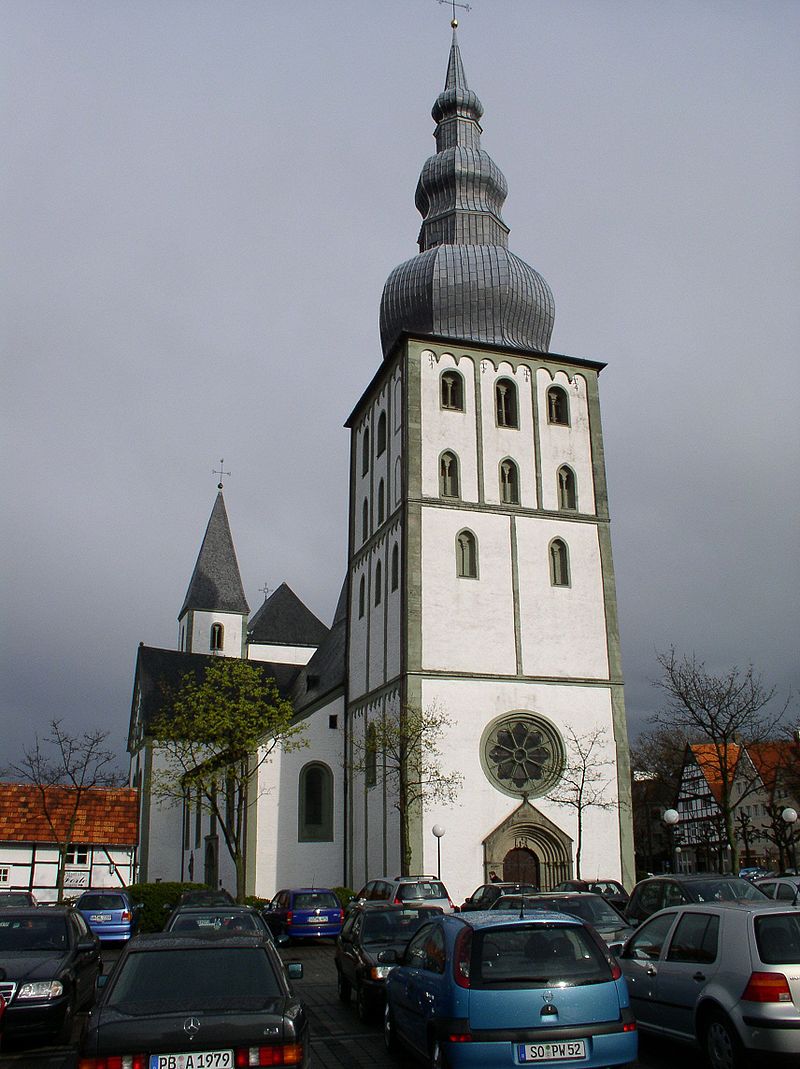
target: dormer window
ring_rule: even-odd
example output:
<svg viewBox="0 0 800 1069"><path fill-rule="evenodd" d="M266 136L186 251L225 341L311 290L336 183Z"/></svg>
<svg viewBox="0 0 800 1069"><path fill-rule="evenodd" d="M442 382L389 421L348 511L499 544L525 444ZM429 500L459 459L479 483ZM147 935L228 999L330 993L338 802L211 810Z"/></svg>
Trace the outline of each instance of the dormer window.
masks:
<svg viewBox="0 0 800 1069"><path fill-rule="evenodd" d="M210 637L210 649L212 653L221 653L224 646L224 629L222 624L218 623L214 623L211 628Z"/></svg>

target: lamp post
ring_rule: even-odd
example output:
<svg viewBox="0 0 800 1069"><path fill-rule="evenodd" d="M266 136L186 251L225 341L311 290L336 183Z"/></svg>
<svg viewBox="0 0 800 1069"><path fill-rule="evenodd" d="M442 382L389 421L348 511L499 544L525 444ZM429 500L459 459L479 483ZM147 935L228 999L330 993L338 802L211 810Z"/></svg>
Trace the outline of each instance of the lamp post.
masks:
<svg viewBox="0 0 800 1069"><path fill-rule="evenodd" d="M445 833L445 828L441 825L437 824L433 826L432 831L437 840L437 878L441 880L441 840Z"/></svg>
<svg viewBox="0 0 800 1069"><path fill-rule="evenodd" d="M792 867L796 872L797 866L794 837L794 830L793 825L798 821L798 813L793 807L787 807L781 812L781 817L787 826L787 842Z"/></svg>
<svg viewBox="0 0 800 1069"><path fill-rule="evenodd" d="M676 847L674 843L674 833L675 827L680 820L680 816L677 810L670 808L665 811L662 818L667 829L670 852L670 861L673 871L677 871L678 859L680 852L680 847Z"/></svg>

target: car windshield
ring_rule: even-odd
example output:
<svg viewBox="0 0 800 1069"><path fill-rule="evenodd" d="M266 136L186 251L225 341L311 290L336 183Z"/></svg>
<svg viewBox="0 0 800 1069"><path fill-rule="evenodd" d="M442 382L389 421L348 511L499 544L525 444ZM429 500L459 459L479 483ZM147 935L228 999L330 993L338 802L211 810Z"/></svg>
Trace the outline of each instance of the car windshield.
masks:
<svg viewBox="0 0 800 1069"><path fill-rule="evenodd" d="M443 884L437 881L420 881L415 883L401 884L398 889L397 896L401 901L418 900L428 900L447 899L448 895Z"/></svg>
<svg viewBox="0 0 800 1069"><path fill-rule="evenodd" d="M478 931L474 934L470 973L471 987L482 987L523 984L538 987L565 987L607 982L611 979L610 965L593 937L583 927L536 924Z"/></svg>
<svg viewBox="0 0 800 1069"><path fill-rule="evenodd" d="M294 895L292 909L314 909L318 908L329 909L339 909L339 902L335 895L331 892L302 892Z"/></svg>
<svg viewBox="0 0 800 1069"><path fill-rule="evenodd" d="M201 891L185 892L181 897L180 903L182 906L201 905L230 905L233 901L229 893L225 891L217 891L199 890Z"/></svg>
<svg viewBox="0 0 800 1069"><path fill-rule="evenodd" d="M587 895L583 897L579 897L564 899L538 897L524 900L526 907L564 913L586 921L595 926L607 926L622 927L625 923L617 911L598 895ZM516 910L520 909L520 901L517 897Z"/></svg>
<svg viewBox="0 0 800 1069"><path fill-rule="evenodd" d="M705 902L738 900L736 899L764 900L767 896L750 882L736 877L725 879L717 879L711 878L707 880L691 881L690 893L695 901Z"/></svg>
<svg viewBox="0 0 800 1069"><path fill-rule="evenodd" d="M14 893L13 891L8 893L0 894L0 908L16 907L34 905L36 903L31 901L31 897L25 892Z"/></svg>
<svg viewBox="0 0 800 1069"><path fill-rule="evenodd" d="M131 953L125 958L108 997L107 1005L133 1015L144 1015L154 1012L238 1009L253 1010L260 1008L266 1001L283 993L266 951L259 947L204 947L149 949Z"/></svg>
<svg viewBox="0 0 800 1069"><path fill-rule="evenodd" d="M365 914L362 932L362 943L367 944L392 944L408 941L421 925L431 919L431 910L407 909L369 912Z"/></svg>
<svg viewBox="0 0 800 1069"><path fill-rule="evenodd" d="M3 915L0 919L0 952L63 951L67 944L67 934L65 918L61 916L49 916L43 911L43 917L10 917Z"/></svg>
<svg viewBox="0 0 800 1069"><path fill-rule="evenodd" d="M78 902L77 908L81 910L123 910L127 908L125 900L121 895L109 894L90 894L82 896Z"/></svg>
<svg viewBox="0 0 800 1069"><path fill-rule="evenodd" d="M800 965L800 912L795 911L782 914L771 914L755 917L755 926L756 940L761 960L766 964L787 965Z"/></svg>
<svg viewBox="0 0 800 1069"><path fill-rule="evenodd" d="M201 913L197 912L187 915L179 913L173 919L169 926L169 931L195 931L199 930L248 931L261 930L251 914L233 912L222 910L211 910Z"/></svg>

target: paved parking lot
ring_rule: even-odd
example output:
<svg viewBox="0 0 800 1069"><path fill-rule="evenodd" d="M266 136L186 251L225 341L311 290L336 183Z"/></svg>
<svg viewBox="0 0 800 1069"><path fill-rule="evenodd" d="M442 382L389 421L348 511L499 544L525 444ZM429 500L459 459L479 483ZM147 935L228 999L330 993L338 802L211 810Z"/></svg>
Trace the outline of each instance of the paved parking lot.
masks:
<svg viewBox="0 0 800 1069"><path fill-rule="evenodd" d="M301 961L304 967L304 978L294 983L296 992L308 1007L312 1034L310 1069L420 1069L420 1064L409 1057L390 1058L384 1048L380 1021L364 1026L357 1018L354 1006L341 1004L337 997L332 942L313 945L292 946L281 951L283 959ZM705 1062L699 1053L690 1048L662 1041L644 1039L641 1043L639 1069L674 1069L677 1064L683 1069L705 1069ZM75 1049L28 1049L4 1050L0 1058L0 1069L76 1069L77 1057ZM104 959L107 970L116 956L116 951L104 947ZM83 1022L79 1019L74 1036L76 1041Z"/></svg>

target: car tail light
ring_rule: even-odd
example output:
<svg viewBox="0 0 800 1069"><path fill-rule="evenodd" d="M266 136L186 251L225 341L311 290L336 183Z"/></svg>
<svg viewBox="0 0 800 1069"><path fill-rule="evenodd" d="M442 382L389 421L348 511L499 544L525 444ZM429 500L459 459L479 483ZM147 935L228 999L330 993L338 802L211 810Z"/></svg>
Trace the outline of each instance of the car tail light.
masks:
<svg viewBox="0 0 800 1069"><path fill-rule="evenodd" d="M635 1020L623 1022L623 1033L628 1033L636 1031L637 1027Z"/></svg>
<svg viewBox="0 0 800 1069"><path fill-rule="evenodd" d="M296 1066L303 1065L304 1049L301 1043L288 1043L290 1044L251 1047L247 1048L237 1048L235 1052L235 1066L239 1069L247 1069L247 1067Z"/></svg>
<svg viewBox="0 0 800 1069"><path fill-rule="evenodd" d="M455 982L460 988L470 988L470 964L472 948L472 929L465 927L456 940L453 959L453 973Z"/></svg>
<svg viewBox="0 0 800 1069"><path fill-rule="evenodd" d="M121 919L124 922L130 922L132 918L132 913L126 910L122 912Z"/></svg>
<svg viewBox="0 0 800 1069"><path fill-rule="evenodd" d="M742 995L743 1000L763 1003L772 1002L788 1003L792 1001L791 992L786 978L782 973L752 972L747 985Z"/></svg>
<svg viewBox="0 0 800 1069"><path fill-rule="evenodd" d="M393 904L397 905L401 905L403 904L401 899L398 892L398 894L396 894L394 900L393 899Z"/></svg>
<svg viewBox="0 0 800 1069"><path fill-rule="evenodd" d="M285 921L286 925L291 925L293 920L293 912L291 911L287 911Z"/></svg>
<svg viewBox="0 0 800 1069"><path fill-rule="evenodd" d="M78 1069L147 1069L148 1061L148 1056L142 1052L137 1054L111 1055L96 1057L80 1057L78 1064Z"/></svg>
<svg viewBox="0 0 800 1069"><path fill-rule="evenodd" d="M472 1042L472 1035L468 1032L461 1033L448 1033L447 1038L448 1042L459 1043Z"/></svg>
<svg viewBox="0 0 800 1069"><path fill-rule="evenodd" d="M339 912L339 922L343 924L345 915L344 913L344 909L340 909Z"/></svg>

